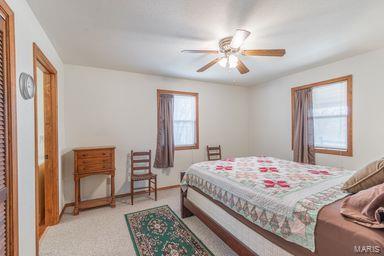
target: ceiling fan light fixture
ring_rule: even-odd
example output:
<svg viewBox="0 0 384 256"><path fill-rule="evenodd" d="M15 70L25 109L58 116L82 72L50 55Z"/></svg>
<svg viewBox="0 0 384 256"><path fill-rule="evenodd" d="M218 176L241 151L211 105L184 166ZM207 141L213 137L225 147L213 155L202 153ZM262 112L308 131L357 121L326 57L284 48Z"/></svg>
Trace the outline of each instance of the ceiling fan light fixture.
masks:
<svg viewBox="0 0 384 256"><path fill-rule="evenodd" d="M236 56L267 56L280 57L284 56L286 52L285 49L247 49L245 50L241 48L245 40L249 37L250 33L249 31L242 29L237 29L234 36L230 36L222 38L219 42L219 50L183 50L182 52L196 53L217 54L221 55L212 60L207 64L196 71L199 72L203 72L210 68L218 63L221 67L226 68L237 68L240 74L245 74L250 71L244 63Z"/></svg>
<svg viewBox="0 0 384 256"><path fill-rule="evenodd" d="M232 39L230 46L232 49L236 49L240 48L240 47L244 42L246 38L250 35L250 32L246 30L241 29L237 29L235 34Z"/></svg>
<svg viewBox="0 0 384 256"><path fill-rule="evenodd" d="M238 64L238 59L237 57L233 55L229 55L229 56L224 58L219 61L219 65L225 68L236 68Z"/></svg>
<svg viewBox="0 0 384 256"><path fill-rule="evenodd" d="M238 64L238 58L236 56L232 55L231 54L228 58L228 63L230 68L236 68Z"/></svg>
<svg viewBox="0 0 384 256"><path fill-rule="evenodd" d="M225 68L227 65L228 59L227 58L223 58L218 62L220 66Z"/></svg>

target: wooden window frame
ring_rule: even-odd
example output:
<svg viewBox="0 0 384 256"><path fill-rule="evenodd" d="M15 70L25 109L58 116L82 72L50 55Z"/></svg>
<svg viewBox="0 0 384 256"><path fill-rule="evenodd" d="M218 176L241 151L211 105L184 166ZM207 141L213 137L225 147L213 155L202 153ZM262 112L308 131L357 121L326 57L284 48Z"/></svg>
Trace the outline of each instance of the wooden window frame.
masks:
<svg viewBox="0 0 384 256"><path fill-rule="evenodd" d="M348 142L347 150L341 150L325 148L315 148L315 153L327 154L353 157L353 127L352 122L353 118L352 89L352 75L348 75L346 76L340 77L319 82L305 85L292 88L291 91L291 139L292 147L293 149L294 126L294 106L295 102L294 98L296 91L316 87L329 85L334 83L346 81L347 83L347 104L348 108L347 125L347 144Z"/></svg>
<svg viewBox="0 0 384 256"><path fill-rule="evenodd" d="M158 89L157 92L157 121L159 118L159 113L160 95L163 94L182 95L186 95L195 97L196 101L195 111L196 117L195 127L196 135L196 142L194 145L186 146L177 146L176 145L175 150L188 150L199 149L199 93L181 91L167 90Z"/></svg>
<svg viewBox="0 0 384 256"><path fill-rule="evenodd" d="M8 143L7 147L8 159L8 173L7 181L8 195L7 202L8 200L7 219L7 239L6 243L7 247L7 255L17 256L19 254L18 223L18 169L17 146L17 130L16 85L15 41L14 13L6 2L5 0L0 0L0 14L4 17L6 24L5 44L7 45L7 51L5 56L7 60L6 78L7 88L7 105L8 109L6 118L7 122L7 135Z"/></svg>

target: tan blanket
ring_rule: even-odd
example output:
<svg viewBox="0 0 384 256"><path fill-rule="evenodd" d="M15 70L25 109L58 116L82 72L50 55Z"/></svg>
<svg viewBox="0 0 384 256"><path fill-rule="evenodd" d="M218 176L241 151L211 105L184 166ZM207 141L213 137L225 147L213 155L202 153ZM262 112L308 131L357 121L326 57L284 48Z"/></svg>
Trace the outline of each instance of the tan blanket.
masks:
<svg viewBox="0 0 384 256"><path fill-rule="evenodd" d="M346 198L343 202L340 210L341 214L352 219L355 223L372 228L384 228L384 184L380 184L365 190L359 192Z"/></svg>

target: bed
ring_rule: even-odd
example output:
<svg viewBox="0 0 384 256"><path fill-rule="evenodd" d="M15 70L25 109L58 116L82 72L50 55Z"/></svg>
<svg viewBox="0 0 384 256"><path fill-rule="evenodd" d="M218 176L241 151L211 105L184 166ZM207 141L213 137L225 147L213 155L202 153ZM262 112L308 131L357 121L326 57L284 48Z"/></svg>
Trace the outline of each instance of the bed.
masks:
<svg viewBox="0 0 384 256"><path fill-rule="evenodd" d="M322 166L307 165L269 157L242 157L194 164L186 172L181 183L181 206L183 218L193 215L198 217L236 252L241 255L352 255L360 250L377 246L383 251L384 245L384 231L369 229L346 220L339 212L341 199L347 196L340 188L344 181L352 175L352 171Z"/></svg>

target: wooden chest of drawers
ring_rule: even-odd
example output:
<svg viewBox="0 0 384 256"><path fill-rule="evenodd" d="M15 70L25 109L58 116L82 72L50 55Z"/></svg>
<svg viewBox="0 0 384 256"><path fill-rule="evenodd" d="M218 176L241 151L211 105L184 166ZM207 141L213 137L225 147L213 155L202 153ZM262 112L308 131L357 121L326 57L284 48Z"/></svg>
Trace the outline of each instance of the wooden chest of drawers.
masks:
<svg viewBox="0 0 384 256"><path fill-rule="evenodd" d="M115 146L105 146L101 147L74 148L74 169L75 191L75 204L73 214L76 215L79 213L79 210L105 205L111 205L111 208L115 206L115 190L114 186L115 166ZM111 175L111 195L110 197L94 199L93 200L81 201L80 190L80 179L87 176L94 175L98 175L100 174Z"/></svg>

